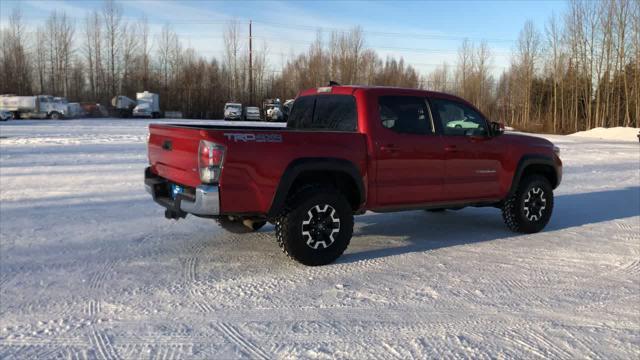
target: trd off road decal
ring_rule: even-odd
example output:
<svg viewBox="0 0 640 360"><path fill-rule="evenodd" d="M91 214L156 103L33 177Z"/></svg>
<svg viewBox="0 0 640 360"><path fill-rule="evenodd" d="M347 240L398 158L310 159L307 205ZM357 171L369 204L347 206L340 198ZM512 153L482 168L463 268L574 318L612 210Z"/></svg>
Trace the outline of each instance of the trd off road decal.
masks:
<svg viewBox="0 0 640 360"><path fill-rule="evenodd" d="M283 139L281 134L265 134L243 133L224 133L223 135L228 139L237 142L259 142L261 143L266 142L277 143L281 143Z"/></svg>

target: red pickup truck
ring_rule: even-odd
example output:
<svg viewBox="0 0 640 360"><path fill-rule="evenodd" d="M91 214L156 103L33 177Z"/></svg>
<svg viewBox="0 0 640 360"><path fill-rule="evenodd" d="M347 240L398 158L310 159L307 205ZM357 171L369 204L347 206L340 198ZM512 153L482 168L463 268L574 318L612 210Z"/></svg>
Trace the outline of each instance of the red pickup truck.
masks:
<svg viewBox="0 0 640 360"><path fill-rule="evenodd" d="M306 265L320 265L332 262L344 252L352 236L355 215L368 211L383 212L422 209L434 212L471 206L489 206L502 209L503 220L511 230L526 233L538 232L548 223L553 209L553 191L561 181L562 167L558 148L545 139L517 134L504 134L501 124L489 121L474 106L456 96L422 90L380 87L348 86L330 86L302 91L296 99L285 128L206 125L151 124L149 128L148 154L150 165L145 172L145 186L156 202L166 208L165 216L170 219L184 218L188 214L215 219L226 229L255 231L268 222L274 223L277 241L286 255Z"/></svg>

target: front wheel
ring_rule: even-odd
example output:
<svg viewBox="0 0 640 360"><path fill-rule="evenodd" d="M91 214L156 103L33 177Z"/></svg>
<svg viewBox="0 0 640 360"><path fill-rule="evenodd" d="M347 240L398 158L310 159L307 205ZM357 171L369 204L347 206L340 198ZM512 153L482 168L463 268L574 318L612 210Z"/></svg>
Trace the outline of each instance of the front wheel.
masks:
<svg viewBox="0 0 640 360"><path fill-rule="evenodd" d="M275 228L277 240L283 252L293 259L305 265L312 266L324 265L331 263L341 256L348 246L352 237L354 220L352 207L337 190L331 188L317 187L309 187L295 194L287 203L287 210L277 219Z"/></svg>
<svg viewBox="0 0 640 360"><path fill-rule="evenodd" d="M554 198L552 186L547 178L539 175L527 176L522 180L514 194L508 197L504 203L502 209L503 219L508 228L515 232L526 233L535 233L541 231L549 221L552 213L554 202Z"/></svg>
<svg viewBox="0 0 640 360"><path fill-rule="evenodd" d="M50 119L55 120L60 120L62 118L61 114L57 113L58 112L53 112L52 114L51 112Z"/></svg>

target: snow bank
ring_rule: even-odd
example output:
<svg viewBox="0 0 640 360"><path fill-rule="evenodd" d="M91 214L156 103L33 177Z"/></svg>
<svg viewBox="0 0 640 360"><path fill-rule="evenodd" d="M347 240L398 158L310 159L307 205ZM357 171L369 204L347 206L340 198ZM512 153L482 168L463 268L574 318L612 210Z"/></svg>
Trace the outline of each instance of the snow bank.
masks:
<svg viewBox="0 0 640 360"><path fill-rule="evenodd" d="M582 131L571 134L568 136L575 136L588 137L609 140L632 141L638 141L638 135L640 128L626 127L621 127L605 128L599 127L586 131Z"/></svg>

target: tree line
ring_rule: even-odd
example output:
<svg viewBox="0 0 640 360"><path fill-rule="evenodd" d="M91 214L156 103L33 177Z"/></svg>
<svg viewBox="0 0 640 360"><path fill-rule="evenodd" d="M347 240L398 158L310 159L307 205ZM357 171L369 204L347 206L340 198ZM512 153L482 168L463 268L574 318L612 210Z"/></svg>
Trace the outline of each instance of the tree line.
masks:
<svg viewBox="0 0 640 360"><path fill-rule="evenodd" d="M569 9L565 14L551 16L541 31L530 21L524 24L513 50L509 67L496 78L488 72L486 66L491 61L490 50L484 42L477 47L465 40L459 50L457 62L452 70L445 64L427 76L432 86L439 90L453 92L471 100L492 117L520 129L558 133L568 133L598 127L631 126L640 127L640 0L619 0L585 1L573 0L568 3Z"/></svg>
<svg viewBox="0 0 640 360"><path fill-rule="evenodd" d="M329 79L344 84L382 85L429 89L453 93L471 101L492 119L523 130L568 133L600 126L640 126L640 0L569 1L567 13L551 16L541 29L531 22L525 23L513 47L508 68L500 73L495 72L493 51L486 41L475 43L465 39L460 45L454 62L442 64L429 73L421 73L401 58L383 58L366 45L365 33L359 26L346 31L319 32L307 51L290 57L279 70L272 70L267 59L269 52L267 43L255 44L252 53L253 82L249 81L249 53L238 21L229 21L222 33L224 48L222 56L207 58L194 49L183 45L178 34L167 23L159 34L151 35L147 19L131 22L124 20L122 7L112 0L106 0L101 9L93 11L80 24L73 21L63 12L53 11L38 29L25 29L20 9L13 9L8 24L0 33L0 92L24 95L47 94L66 97L73 101L89 101L107 104L114 95L134 96L143 90L159 93L163 110L179 110L188 118L220 118L224 102L231 100L258 106L263 98L292 98L302 89L326 85Z"/></svg>

